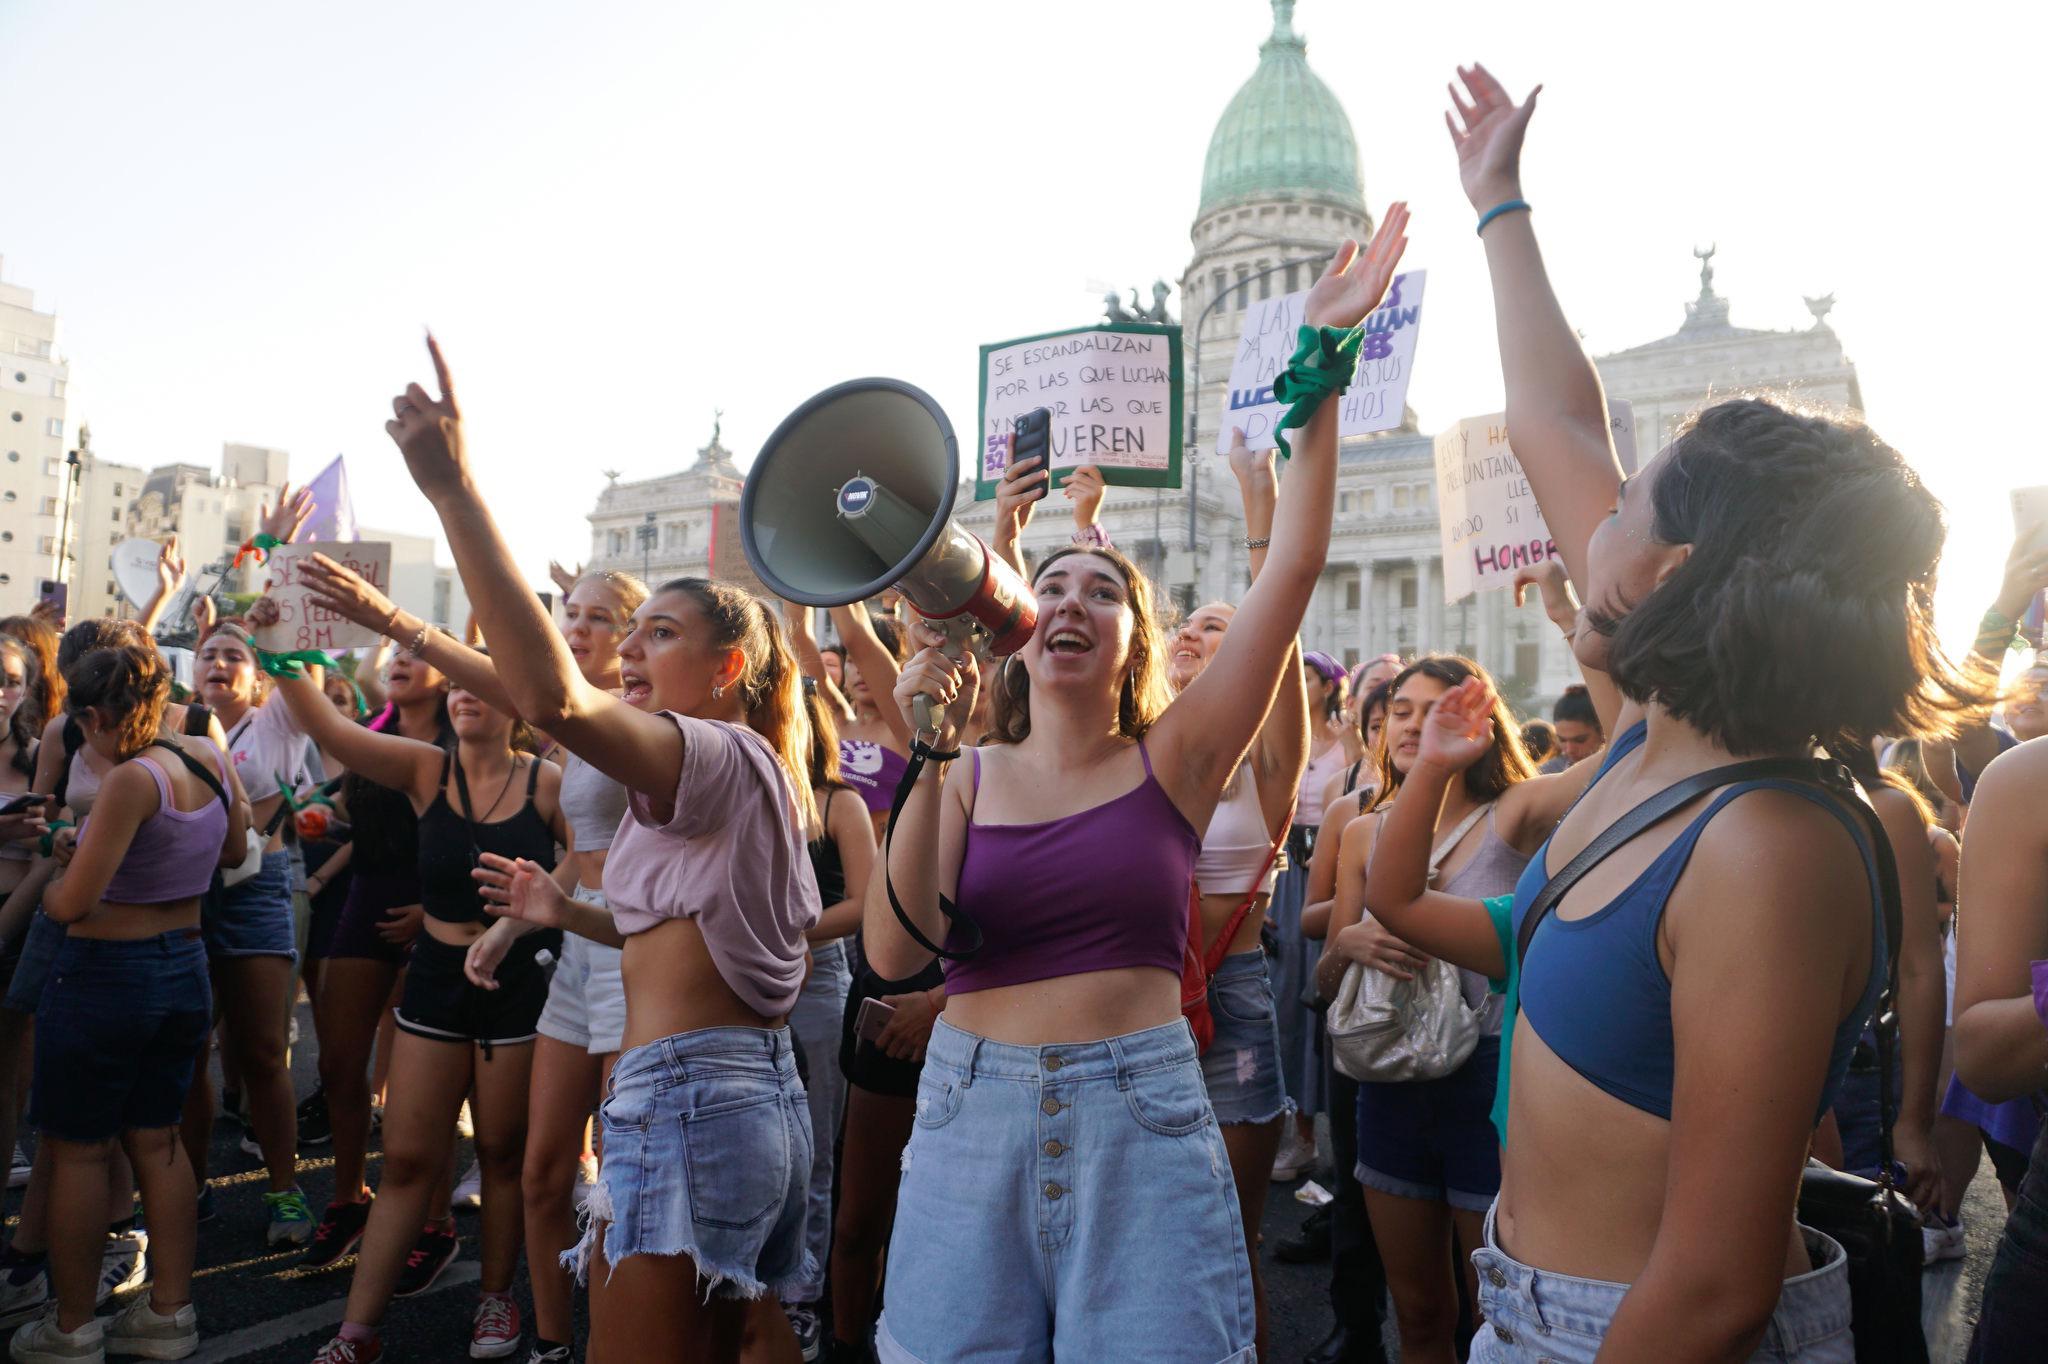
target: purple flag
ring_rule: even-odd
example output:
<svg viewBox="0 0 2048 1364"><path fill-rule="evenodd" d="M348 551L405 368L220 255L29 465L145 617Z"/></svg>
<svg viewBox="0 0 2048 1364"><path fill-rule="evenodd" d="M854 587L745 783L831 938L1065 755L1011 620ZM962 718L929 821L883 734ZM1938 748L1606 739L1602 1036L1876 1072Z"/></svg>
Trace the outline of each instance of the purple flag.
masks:
<svg viewBox="0 0 2048 1364"><path fill-rule="evenodd" d="M350 542L358 539L358 528L352 505L344 459L339 455L308 484L316 507L300 538L310 541Z"/></svg>

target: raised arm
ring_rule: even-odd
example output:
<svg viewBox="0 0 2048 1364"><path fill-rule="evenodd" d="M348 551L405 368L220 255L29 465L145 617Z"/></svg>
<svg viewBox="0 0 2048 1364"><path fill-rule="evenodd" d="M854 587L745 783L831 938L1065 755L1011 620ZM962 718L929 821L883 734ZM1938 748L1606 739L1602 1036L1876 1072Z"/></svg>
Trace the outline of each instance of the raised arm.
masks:
<svg viewBox="0 0 2048 1364"><path fill-rule="evenodd" d="M1361 816L1347 825L1340 846L1336 892L1323 949L1315 968L1316 992L1325 1000L1335 1000L1349 963L1362 963L1399 979L1409 979L1427 963L1425 958L1364 912L1366 870L1376 854L1377 830L1385 815L1382 811Z"/></svg>
<svg viewBox="0 0 2048 1364"><path fill-rule="evenodd" d="M990 550L1021 574L1029 577L1020 543L1021 532L1029 523L1036 504L1047 495L1048 478L1041 468L1043 459L1035 456L1007 463L996 490L996 512Z"/></svg>
<svg viewBox="0 0 2048 1364"><path fill-rule="evenodd" d="M802 673L811 680L822 698L826 711L836 719L843 720L853 712L851 707L825 667L822 652L817 641L813 625L813 608L784 600L782 604L784 618L792 648Z"/></svg>
<svg viewBox="0 0 2048 1364"><path fill-rule="evenodd" d="M154 634L164 613L187 579L187 565L179 550L177 536L173 533L160 548L155 570L157 585L149 601L143 608L138 622L145 634Z"/></svg>
<svg viewBox="0 0 2048 1364"><path fill-rule="evenodd" d="M395 642L387 637L380 641L367 658L360 661L352 677L370 714L374 715L382 710L388 702L388 696L382 680L384 668L393 653Z"/></svg>
<svg viewBox="0 0 2048 1364"><path fill-rule="evenodd" d="M1272 696L1286 666L1304 612L1325 562L1331 529L1338 450L1337 402L1325 399L1292 442L1295 453L1278 495L1269 549L1259 575L1240 604L1227 636L1204 671L1169 707L1151 733L1155 768L1179 809L1198 827L1204 827L1231 772L1249 747L1264 716L1245 699ZM1308 327L1354 328L1380 303L1405 247L1406 207L1392 205L1370 247L1362 252L1350 241L1340 248L1305 300L1304 321Z"/></svg>
<svg viewBox="0 0 2048 1364"><path fill-rule="evenodd" d="M1523 606L1527 587L1536 586L1546 616L1563 636L1568 648L1573 644L1579 625L1580 605L1561 560L1552 558L1519 570L1513 582L1513 598L1516 608ZM1580 668L1590 700L1602 727L1601 732L1610 739L1615 735L1624 700L1607 672L1580 664Z"/></svg>
<svg viewBox="0 0 2048 1364"><path fill-rule="evenodd" d="M1310 743L1308 710L1297 636L1283 665L1253 752L1261 805L1271 837L1283 837L1299 812L1294 809ZM1251 581L1256 583L1268 552L1277 501L1278 484L1274 450L1253 452L1245 444L1242 429L1236 429L1228 460L1239 485L1244 510Z"/></svg>
<svg viewBox="0 0 2048 1364"><path fill-rule="evenodd" d="M1954 1015L1956 1072L1973 1093L1992 1103L2022 1098L2039 1090L2048 1071L2048 1026L2036 1009L2029 963L2048 958L2048 835L2038 814L2048 793L2048 745L2033 742L2006 753L1989 764L1977 788L1961 858L1958 893L1959 936Z"/></svg>
<svg viewBox="0 0 2048 1364"><path fill-rule="evenodd" d="M1980 621L1972 651L1973 661L1981 661L1989 676L1998 677L2016 636L2017 625L2036 592L2048 586L2048 543L2038 543L2028 534L2014 539L1997 596ZM1954 763L1974 775L1982 773L1999 754L2000 746L1988 716L1960 731L1952 742Z"/></svg>
<svg viewBox="0 0 2048 1364"><path fill-rule="evenodd" d="M414 655L437 669L456 686L472 693L503 714L518 714L490 657L400 608L352 569L317 553L299 565L300 578L316 603L365 628L377 631L390 642L419 646Z"/></svg>
<svg viewBox="0 0 2048 1364"><path fill-rule="evenodd" d="M895 738L907 748L911 741L910 720L890 701L901 671L897 660L883 644L874 629L865 604L855 603L851 605L831 608L831 617L847 652L847 659L858 669L881 716Z"/></svg>
<svg viewBox="0 0 2048 1364"><path fill-rule="evenodd" d="M493 648L522 661L503 679L513 710L621 784L662 800L672 800L681 778L683 756L681 730L667 719L638 710L585 680L539 597L528 588L476 485L465 449L460 414L449 371L436 342L427 340L442 396L436 400L415 383L394 401L395 417L385 428L402 452L414 481L436 509L476 616Z"/></svg>
<svg viewBox="0 0 2048 1364"><path fill-rule="evenodd" d="M378 784L409 793L420 806L430 802L440 781L444 754L439 747L392 732L380 732L344 719L327 699L318 684L308 677L274 679L276 692L301 730L324 750L333 753L352 772Z"/></svg>
<svg viewBox="0 0 2048 1364"><path fill-rule="evenodd" d="M1443 803L1452 783L1491 748L1493 695L1483 680L1467 679L1438 699L1424 724L1418 756L1390 807L1382 815L1378 847L1367 869L1363 898L1367 911L1408 945L1497 980L1507 975L1506 957L1489 913L1481 901L1429 889L1430 860Z"/></svg>
<svg viewBox="0 0 2048 1364"><path fill-rule="evenodd" d="M1485 226L1482 236L1493 288L1509 428L1515 454L1529 479L1550 532L1573 580L1585 582L1585 551L1593 529L1610 510L1622 475L1612 444L1606 404L1598 374L1565 317L1547 276L1528 210L1502 212ZM1540 86L1518 107L1483 65L1459 69L1471 102L1450 88L1456 114L1446 116L1457 152L1461 184L1480 215L1523 199L1519 162L1524 138Z"/></svg>

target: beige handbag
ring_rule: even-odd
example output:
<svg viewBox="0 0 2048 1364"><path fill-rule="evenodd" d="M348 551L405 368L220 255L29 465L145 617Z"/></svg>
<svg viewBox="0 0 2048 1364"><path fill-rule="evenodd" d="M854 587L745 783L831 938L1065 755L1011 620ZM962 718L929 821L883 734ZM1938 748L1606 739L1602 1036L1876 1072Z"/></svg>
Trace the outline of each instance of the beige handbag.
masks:
<svg viewBox="0 0 2048 1364"><path fill-rule="evenodd" d="M1479 1016L1464 1000L1458 967L1432 956L1411 980L1403 980L1358 962L1348 964L1336 1000L1326 1013L1326 1027L1337 1071L1356 1081L1395 1082L1438 1078L1454 1072L1470 1057L1479 1039ZM1492 808L1488 804L1472 811L1432 853L1430 867L1432 881L1440 862Z"/></svg>

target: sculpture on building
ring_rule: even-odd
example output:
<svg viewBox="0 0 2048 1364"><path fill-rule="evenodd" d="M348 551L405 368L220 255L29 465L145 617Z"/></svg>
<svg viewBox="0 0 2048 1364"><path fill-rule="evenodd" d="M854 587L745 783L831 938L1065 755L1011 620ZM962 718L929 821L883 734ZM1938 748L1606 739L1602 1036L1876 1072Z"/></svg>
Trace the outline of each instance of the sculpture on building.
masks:
<svg viewBox="0 0 2048 1364"><path fill-rule="evenodd" d="M1139 290L1134 286L1130 290L1133 298L1127 308L1117 293L1105 293L1105 321L1111 324L1145 324L1176 325L1166 306L1172 291L1170 286L1162 279L1157 279L1152 287L1153 301L1149 306L1141 303Z"/></svg>
<svg viewBox="0 0 2048 1364"><path fill-rule="evenodd" d="M1826 320L1835 304L1835 296L1831 293L1817 298L1803 296L1803 301L1814 319L1814 329L1825 329L1828 325Z"/></svg>
<svg viewBox="0 0 2048 1364"><path fill-rule="evenodd" d="M1714 273L1711 261L1718 249L1716 243L1703 250L1695 248L1693 254L1701 263L1701 297L1705 298L1713 296L1713 281Z"/></svg>

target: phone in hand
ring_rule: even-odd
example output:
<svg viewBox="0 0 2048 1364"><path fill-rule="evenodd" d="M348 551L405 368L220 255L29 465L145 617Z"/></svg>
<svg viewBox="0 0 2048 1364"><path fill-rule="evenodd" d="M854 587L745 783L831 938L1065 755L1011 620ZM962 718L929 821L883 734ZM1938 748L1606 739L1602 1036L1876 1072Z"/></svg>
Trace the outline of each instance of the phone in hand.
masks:
<svg viewBox="0 0 2048 1364"><path fill-rule="evenodd" d="M1042 406L1020 415L1014 421L1010 459L1012 464L1025 459L1036 459L1040 461L1038 470L1033 476L1038 483L1040 499L1050 489L1049 467L1050 445L1049 433L1051 410Z"/></svg>
<svg viewBox="0 0 2048 1364"><path fill-rule="evenodd" d="M41 808L54 798L50 796L31 792L0 793L0 816L22 813Z"/></svg>
<svg viewBox="0 0 2048 1364"><path fill-rule="evenodd" d="M874 997L868 997L863 1000L856 1017L855 1032L858 1039L875 1045L881 1033L893 1017L896 1007Z"/></svg>

